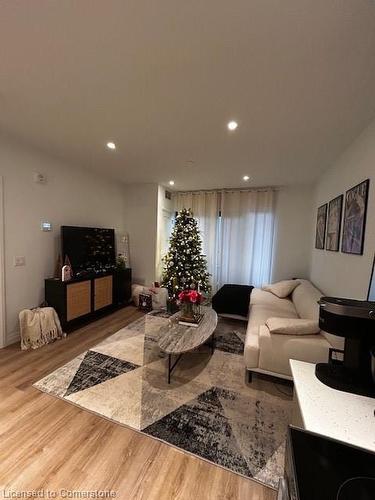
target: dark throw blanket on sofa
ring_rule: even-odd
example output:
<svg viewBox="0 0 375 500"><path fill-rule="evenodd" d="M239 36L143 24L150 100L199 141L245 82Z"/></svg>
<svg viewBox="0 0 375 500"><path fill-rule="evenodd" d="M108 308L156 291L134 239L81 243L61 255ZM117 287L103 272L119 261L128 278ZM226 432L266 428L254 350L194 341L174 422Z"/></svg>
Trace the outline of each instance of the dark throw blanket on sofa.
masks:
<svg viewBox="0 0 375 500"><path fill-rule="evenodd" d="M254 287L247 285L226 284L212 297L212 308L219 314L226 314L237 315L247 317L249 308L250 296Z"/></svg>

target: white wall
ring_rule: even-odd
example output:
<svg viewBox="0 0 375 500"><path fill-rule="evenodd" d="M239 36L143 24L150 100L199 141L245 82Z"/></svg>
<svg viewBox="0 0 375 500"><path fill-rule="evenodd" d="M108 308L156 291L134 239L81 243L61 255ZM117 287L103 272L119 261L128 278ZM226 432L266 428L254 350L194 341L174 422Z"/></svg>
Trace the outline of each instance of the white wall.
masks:
<svg viewBox="0 0 375 500"><path fill-rule="evenodd" d="M126 185L124 189L125 214L125 229L129 236L130 256L130 265L132 269L133 282L149 286L155 281L156 277L157 234L158 202L158 184L144 183L142 184L132 184Z"/></svg>
<svg viewBox="0 0 375 500"><path fill-rule="evenodd" d="M311 280L326 294L354 298L362 300L367 298L372 265L375 248L375 120L358 138L351 146L320 179L315 191L314 216L318 207L334 198L364 180L370 177L370 189L367 216L364 255L362 256L344 254L340 252L330 252L323 250L312 250ZM311 242L312 249L314 246L315 231L314 227Z"/></svg>
<svg viewBox="0 0 375 500"><path fill-rule="evenodd" d="M5 262L6 318L7 342L18 340L18 314L21 309L37 306L44 298L44 278L52 276L60 246L60 225L78 225L115 228L118 234L124 233L124 200L123 185L109 181L102 177L78 168L71 168L62 162L8 140L0 139L0 174L4 179ZM48 181L45 185L33 183L33 171L41 172L47 175ZM40 227L41 220L49 220L53 225L53 231L49 233L41 232ZM26 256L26 266L16 268L13 264L15 256Z"/></svg>
<svg viewBox="0 0 375 500"><path fill-rule="evenodd" d="M313 191L311 186L300 186L283 188L277 193L276 208L275 212L276 216L276 221L274 247L274 255L272 277L272 282L295 277L308 278L310 273L311 249L312 208L313 204Z"/></svg>
<svg viewBox="0 0 375 500"><path fill-rule="evenodd" d="M167 199L165 195L166 189L160 185L158 187L158 199L157 232L157 241L156 264L156 280L160 281L161 279L163 268L163 263L162 259L168 250L170 233L174 216L174 208L172 200Z"/></svg>

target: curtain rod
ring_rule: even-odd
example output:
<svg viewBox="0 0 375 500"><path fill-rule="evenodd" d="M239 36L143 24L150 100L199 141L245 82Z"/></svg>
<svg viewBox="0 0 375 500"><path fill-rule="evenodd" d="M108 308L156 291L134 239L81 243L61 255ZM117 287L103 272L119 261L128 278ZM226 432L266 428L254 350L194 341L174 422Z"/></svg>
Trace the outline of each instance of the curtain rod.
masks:
<svg viewBox="0 0 375 500"><path fill-rule="evenodd" d="M234 188L212 189L208 189L206 190L202 189L198 190L178 191L173 191L171 195L183 194L187 194L210 193L221 193L226 192L224 193L237 192L259 192L278 191L282 189L282 186L273 186L269 187L249 188Z"/></svg>

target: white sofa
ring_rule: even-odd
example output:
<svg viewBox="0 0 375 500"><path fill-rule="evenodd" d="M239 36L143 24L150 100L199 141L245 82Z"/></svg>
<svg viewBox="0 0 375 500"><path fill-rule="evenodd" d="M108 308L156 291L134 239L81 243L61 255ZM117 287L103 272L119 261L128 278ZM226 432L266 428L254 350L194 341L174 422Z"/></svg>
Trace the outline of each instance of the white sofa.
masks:
<svg viewBox="0 0 375 500"><path fill-rule="evenodd" d="M327 362L330 347L342 348L342 343L339 338L322 331L313 335L297 335L271 334L265 323L270 317L299 318L314 320L318 321L319 313L319 307L317 303L323 294L307 280L300 280L299 284L288 298L279 298L272 293L255 288L252 292L250 300L249 317L245 343L244 358L250 381L252 372L267 374L286 379L292 379L289 364L289 358L314 363Z"/></svg>

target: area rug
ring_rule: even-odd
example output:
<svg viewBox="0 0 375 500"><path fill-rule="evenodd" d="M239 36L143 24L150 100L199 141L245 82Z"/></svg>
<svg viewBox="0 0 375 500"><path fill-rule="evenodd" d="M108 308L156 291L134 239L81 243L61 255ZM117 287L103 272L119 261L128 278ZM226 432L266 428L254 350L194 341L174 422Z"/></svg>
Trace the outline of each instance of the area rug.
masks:
<svg viewBox="0 0 375 500"><path fill-rule="evenodd" d="M223 467L272 487L276 487L279 479L283 474L285 438L288 424L291 418L292 401L289 388L266 380L256 380L250 385L246 383L243 353L246 323L220 318L215 334L215 350L212 356L208 345L184 355L172 375L171 385L167 383L166 357L160 352L157 342L160 329L165 327L169 319L163 315L148 314L125 327L96 346L82 354L36 383L33 387L121 424L141 432Z"/></svg>

